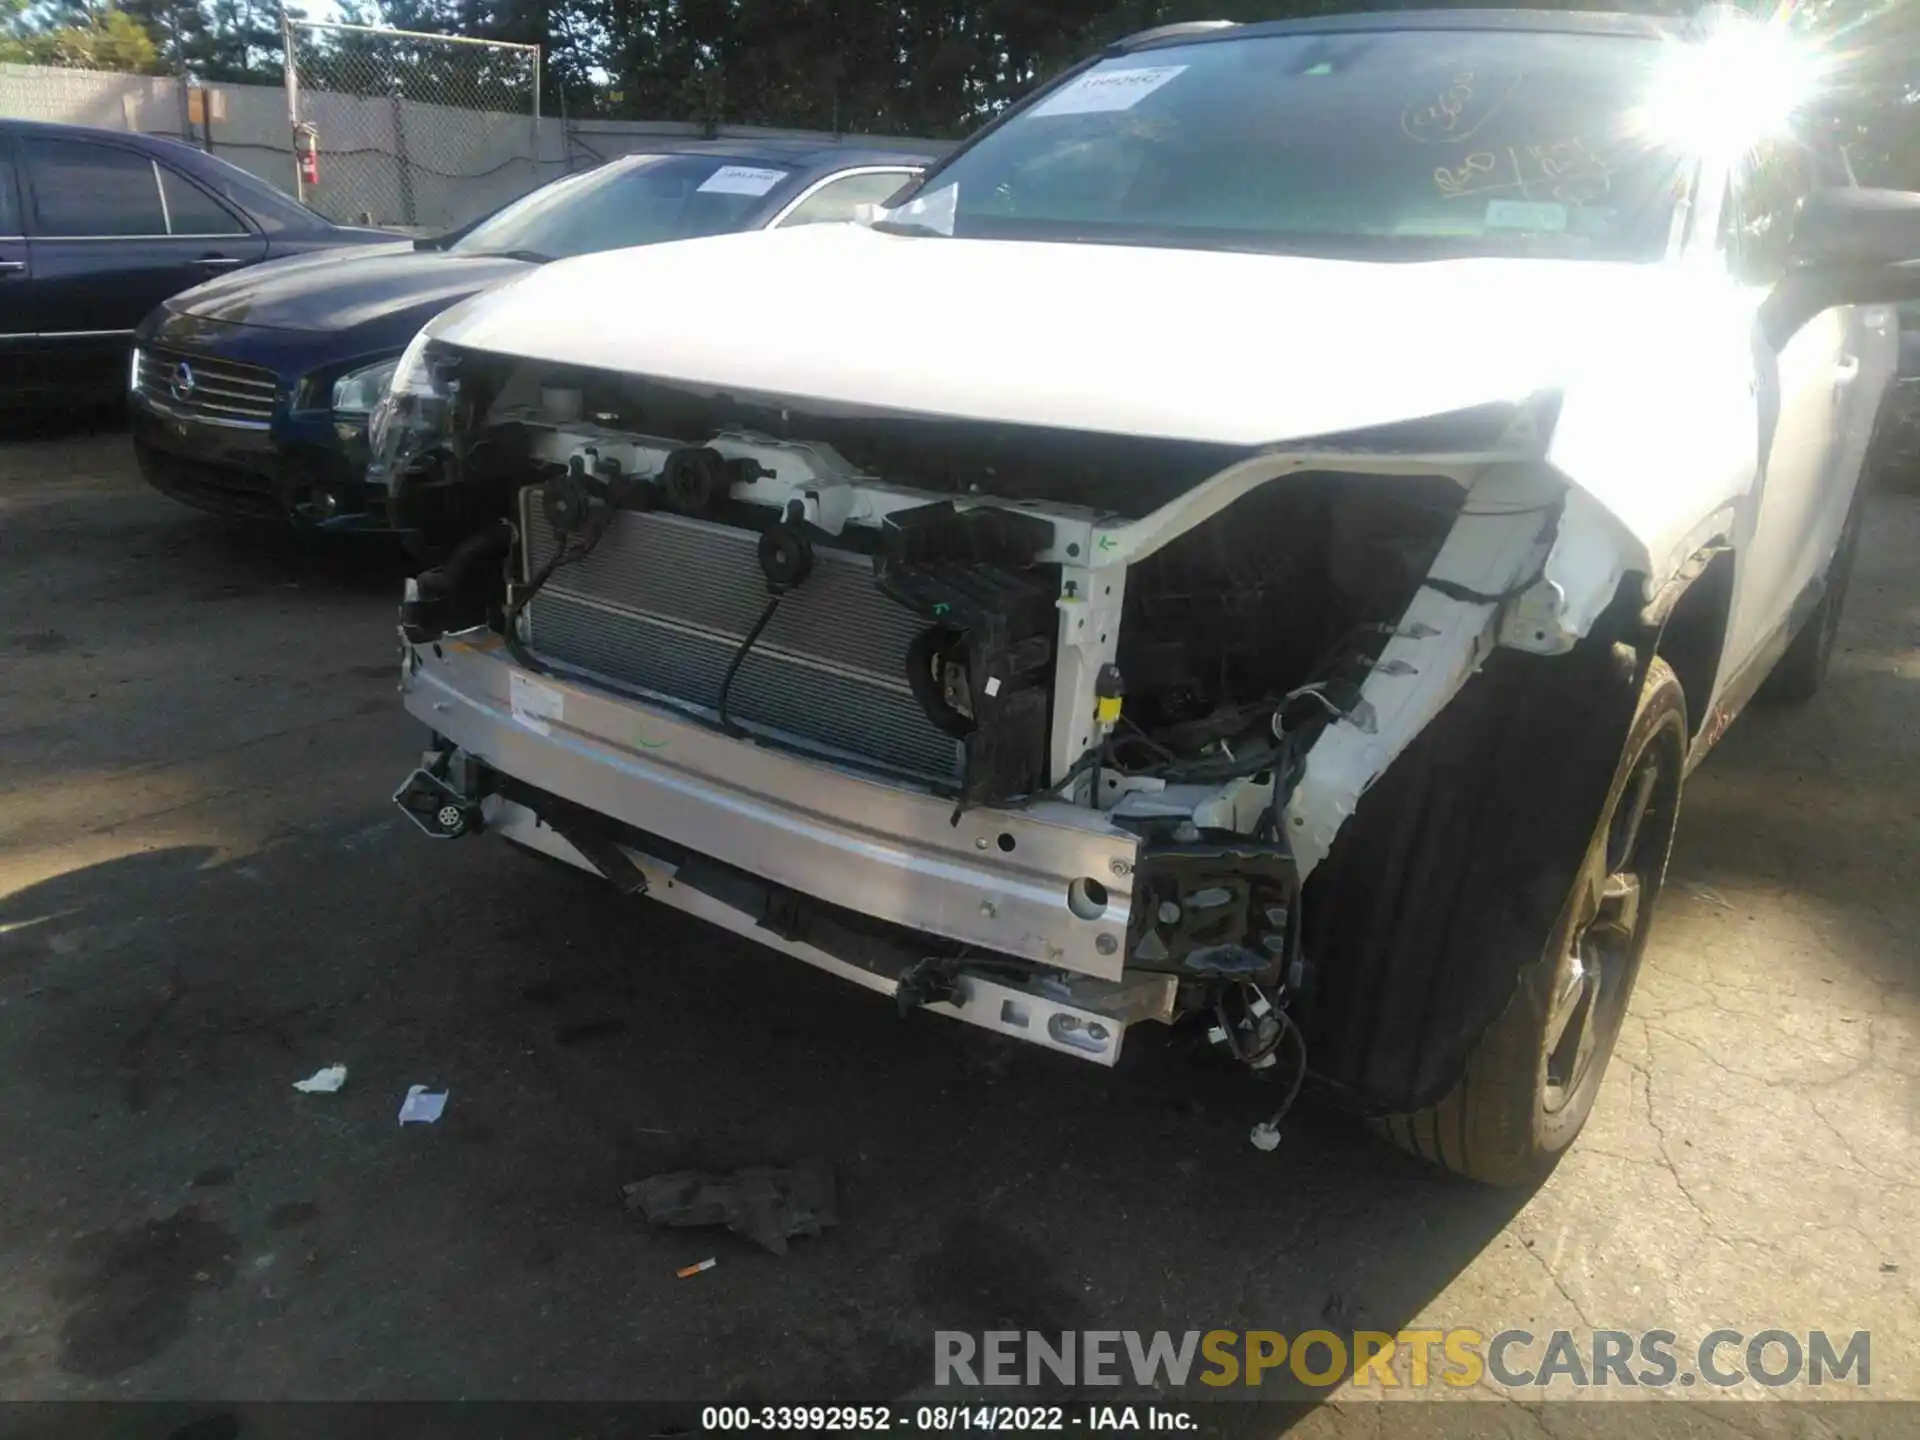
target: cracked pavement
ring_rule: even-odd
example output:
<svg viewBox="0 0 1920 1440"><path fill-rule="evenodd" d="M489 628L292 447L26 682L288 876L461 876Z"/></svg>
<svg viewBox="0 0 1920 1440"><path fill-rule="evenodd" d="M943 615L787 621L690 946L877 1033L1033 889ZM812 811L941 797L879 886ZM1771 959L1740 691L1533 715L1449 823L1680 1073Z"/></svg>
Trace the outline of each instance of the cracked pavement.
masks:
<svg viewBox="0 0 1920 1440"><path fill-rule="evenodd" d="M434 846L408 833L387 800L421 744L394 697L393 558L263 539L180 509L139 485L123 434L0 442L0 1142L9 1188L0 1228L0 1394L11 1397L904 1399L926 1393L935 1328L1602 1329L1872 1331L1873 1396L1920 1398L1920 1186L1914 1157L1920 1080L1920 657L1920 497L1876 499L1828 691L1802 710L1753 710L1688 784L1674 865L1622 1043L1586 1136L1533 1195L1487 1191L1435 1176L1313 1100L1291 1115L1274 1155L1245 1141L1269 1097L1149 1029L1112 1074L923 1016L900 1022L886 1001L497 845ZM621 1209L620 1184L665 1169L783 1162L811 1152L838 1167L842 1224L778 1260L722 1234L648 1230ZM1565 1429L1554 1407L1487 1379L1467 1393L1522 1434ZM393 1113L409 1083L451 1087L445 1120L400 1130ZM1351 1390L1298 1422L1300 1434L1373 1425ZM297 1095L290 1082L336 1060L351 1072L339 1095ZM720 1265L687 1281L674 1271L712 1254Z"/></svg>

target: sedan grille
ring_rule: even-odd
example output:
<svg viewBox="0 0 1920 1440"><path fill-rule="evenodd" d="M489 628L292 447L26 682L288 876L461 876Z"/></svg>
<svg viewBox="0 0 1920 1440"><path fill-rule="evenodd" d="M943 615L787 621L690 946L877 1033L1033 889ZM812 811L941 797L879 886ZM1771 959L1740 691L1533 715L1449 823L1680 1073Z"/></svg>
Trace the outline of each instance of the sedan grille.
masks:
<svg viewBox="0 0 1920 1440"><path fill-rule="evenodd" d="M756 557L756 533L671 514L622 512L586 559L558 568L527 609L535 653L614 685L712 712L727 669L767 602L767 587ZM856 553L817 547L812 574L788 594L739 669L729 694L728 719L772 739L937 786L949 786L959 777L958 743L929 722L907 685L906 651L925 623L877 590L869 559ZM534 489L523 509L529 571L537 571L554 547Z"/></svg>
<svg viewBox="0 0 1920 1440"><path fill-rule="evenodd" d="M272 418L276 396L276 378L270 370L206 356L142 346L136 353L133 385L135 392L177 416L240 428L265 429Z"/></svg>

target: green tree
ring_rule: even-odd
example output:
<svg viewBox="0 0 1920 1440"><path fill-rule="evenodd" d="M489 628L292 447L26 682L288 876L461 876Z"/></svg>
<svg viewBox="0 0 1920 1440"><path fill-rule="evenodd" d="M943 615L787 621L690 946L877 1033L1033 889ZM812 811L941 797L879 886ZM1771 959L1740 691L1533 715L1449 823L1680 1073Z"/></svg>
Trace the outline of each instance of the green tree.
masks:
<svg viewBox="0 0 1920 1440"><path fill-rule="evenodd" d="M1825 0L1811 9L1807 18L1810 35L1819 42L1826 58L1829 106L1862 184L1920 190L1920 12L1910 5L1881 3L1877 0Z"/></svg>
<svg viewBox="0 0 1920 1440"><path fill-rule="evenodd" d="M208 82L278 84L282 71L282 46L278 8L269 0L119 0L119 4L154 37L164 71ZM289 14L297 17L301 11L289 6Z"/></svg>
<svg viewBox="0 0 1920 1440"><path fill-rule="evenodd" d="M160 68L160 55L151 35L136 17L117 7L76 5L49 17L35 17L18 0L5 0L6 33L0 35L0 61L155 74Z"/></svg>

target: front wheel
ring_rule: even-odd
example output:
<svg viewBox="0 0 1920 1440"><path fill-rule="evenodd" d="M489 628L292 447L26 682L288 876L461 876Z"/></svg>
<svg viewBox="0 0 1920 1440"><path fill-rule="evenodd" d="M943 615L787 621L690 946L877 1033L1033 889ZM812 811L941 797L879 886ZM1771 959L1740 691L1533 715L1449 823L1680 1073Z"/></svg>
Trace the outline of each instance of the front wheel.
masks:
<svg viewBox="0 0 1920 1440"><path fill-rule="evenodd" d="M1583 860L1540 960L1523 970L1508 1008L1483 1032L1469 1053L1462 1078L1437 1104L1421 1111L1384 1117L1378 1124L1390 1139L1437 1165L1486 1183L1523 1184L1544 1177L1581 1129L1592 1107L1624 1018L1664 876L1677 818L1688 739L1684 696L1676 675L1663 660L1652 660L1613 780Z"/></svg>

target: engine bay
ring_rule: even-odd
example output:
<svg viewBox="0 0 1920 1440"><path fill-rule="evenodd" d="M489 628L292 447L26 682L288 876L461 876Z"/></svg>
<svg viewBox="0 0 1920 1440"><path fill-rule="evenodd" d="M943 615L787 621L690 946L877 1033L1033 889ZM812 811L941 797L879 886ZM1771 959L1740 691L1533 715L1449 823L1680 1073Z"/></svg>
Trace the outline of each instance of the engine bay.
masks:
<svg viewBox="0 0 1920 1440"><path fill-rule="evenodd" d="M950 456L940 450L954 426L925 429L908 477L966 487L956 494L872 473L821 439L767 435L744 421L797 428L793 412L623 379L518 370L465 377L460 433L416 468L415 503L458 512L469 541L417 582L412 624L422 632L485 617L531 669L554 665L699 715L731 735L799 748L947 795L960 807L1017 805L1042 792L1113 810L1170 787L1254 782L1273 794L1271 771L1319 724L1358 705L1358 688L1446 538L1465 492L1449 475L1303 471L1144 539L1137 506L1091 505L1085 475L1050 473L1048 436L974 433ZM1140 441L1143 472L1116 466L1115 500L1166 494L1170 447ZM878 422L807 416L872 455L902 453ZM797 715L849 709L886 741L864 755L847 725L805 725ZM723 414L735 427L703 435L688 428ZM504 585L491 570L503 547L512 554Z"/></svg>
<svg viewBox="0 0 1920 1440"><path fill-rule="evenodd" d="M1566 657L1625 580L1610 522L1543 460L1538 416L1516 404L1255 450L1044 430L821 408L427 345L378 436L394 524L440 536L439 560L409 582L402 610L411 709L435 731L436 751L395 799L433 835L486 827L679 905L876 988L1024 1038L1044 1013L1051 1046L1111 1064L1127 1018L1203 1017L1206 1039L1256 1070L1321 1042L1376 993L1354 983L1371 892L1353 879L1392 861L1394 806L1359 800L1416 741L1434 779L1408 814L1447 804L1446 747L1472 743L1494 723L1472 706L1433 722L1498 649ZM1526 663L1517 674L1550 692L1571 669ZM1395 956L1418 958L1419 937L1394 933Z"/></svg>
<svg viewBox="0 0 1920 1440"><path fill-rule="evenodd" d="M481 625L497 636L522 677L576 686L689 724L720 750L794 757L821 778L781 771L790 790L812 791L850 826L881 793L914 798L916 846L965 838L982 870L969 910L951 912L916 860L894 890L834 874L753 903L787 920L823 895L959 945L921 958L936 968L1038 962L1037 976L1165 977L1178 1008L1211 1014L1210 1035L1247 1065L1270 1064L1290 1030L1286 1010L1312 972L1303 948L1302 886L1360 793L1481 663L1498 603L1540 581L1566 490L1529 457L1512 464L1485 416L1444 417L1442 428L1243 454L1104 435L1069 453L1050 433L913 418L838 415L456 351L393 485L395 512L466 536L409 584L402 629L415 646ZM1126 836L1124 854L1060 874L1011 910L994 893L1032 873L1029 848L1047 836L1011 817L1084 815L1085 841ZM609 878L624 872L618 835L567 836ZM770 879L781 865L757 840L719 857ZM899 995L939 995L899 970Z"/></svg>

